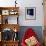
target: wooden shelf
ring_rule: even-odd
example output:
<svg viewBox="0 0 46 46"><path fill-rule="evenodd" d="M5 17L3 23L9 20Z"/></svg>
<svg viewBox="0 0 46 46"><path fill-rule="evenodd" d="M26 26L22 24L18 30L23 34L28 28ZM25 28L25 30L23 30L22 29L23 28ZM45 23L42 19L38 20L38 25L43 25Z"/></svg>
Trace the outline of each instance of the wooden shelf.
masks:
<svg viewBox="0 0 46 46"><path fill-rule="evenodd" d="M14 40L16 41L9 40L11 41L2 41L6 43L11 42L9 43L15 42L19 42L19 40Z"/></svg>
<svg viewBox="0 0 46 46"><path fill-rule="evenodd" d="M7 11L9 14L7 14L7 15L19 15L18 11L19 12L19 7L0 7L0 14L2 14L2 11ZM14 14L10 14L10 12L17 12L16 14L14 13ZM4 15L6 15L5 13ZM6 12L5 12L6 13Z"/></svg>
<svg viewBox="0 0 46 46"><path fill-rule="evenodd" d="M19 17L19 7L0 7L0 20L1 20L1 24L0 23L1 41L0 41L0 46L18 46L18 42L20 41L17 39L17 42L15 38L15 41L13 41L13 40L15 36L13 37L13 39L10 39L9 41L5 41L4 39L2 39L3 38L2 35L4 35L4 34L2 34L4 29L12 29L10 31L14 31L14 33L12 35L14 34L15 35L14 33L18 33L19 29L20 29L20 27L18 23L18 17ZM14 16L15 17L17 16L17 18L15 20L17 19L17 24L8 24L8 20L7 17L9 17L9 16ZM18 36L16 36L18 38ZM5 19L6 18L6 19ZM17 34L16 34L17 35ZM12 38L12 37L11 38Z"/></svg>
<svg viewBox="0 0 46 46"><path fill-rule="evenodd" d="M8 18L7 19L5 19L5 17L13 16L16 17L17 16L17 24L18 24L18 16L19 16L19 7L0 7L0 16L1 16L1 22L2 24L6 23L6 21L7 21L7 24L8 24ZM13 12L13 14L9 12ZM7 20L5 21L5 20ZM3 22L5 22L3 23ZM16 13L17 12L17 13ZM16 13L16 14L15 13ZM4 21L3 20L4 20Z"/></svg>
<svg viewBox="0 0 46 46"><path fill-rule="evenodd" d="M2 42L1 40L0 45L5 46L18 46L18 43L20 42L16 41L8 41Z"/></svg>
<svg viewBox="0 0 46 46"><path fill-rule="evenodd" d="M13 30L13 32L15 28L18 32L20 28L20 27L17 23L16 25L14 24L0 24L1 31L6 28L9 28Z"/></svg>
<svg viewBox="0 0 46 46"><path fill-rule="evenodd" d="M1 10L11 9L9 10L13 9L17 9L16 10L20 8L18 7L0 7Z"/></svg>

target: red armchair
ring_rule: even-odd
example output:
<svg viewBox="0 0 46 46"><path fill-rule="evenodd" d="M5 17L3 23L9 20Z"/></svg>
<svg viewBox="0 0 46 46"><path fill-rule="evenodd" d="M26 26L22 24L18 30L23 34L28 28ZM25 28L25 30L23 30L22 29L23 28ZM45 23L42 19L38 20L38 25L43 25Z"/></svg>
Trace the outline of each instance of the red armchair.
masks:
<svg viewBox="0 0 46 46"><path fill-rule="evenodd" d="M28 43L31 44L31 43L28 42L26 43L25 41L28 41L29 40L30 41L31 39L30 38L32 38L33 39L32 37L33 35L34 39L36 38L36 44L34 46L41 46L40 42L37 39L36 37L37 37L36 33L34 32L32 28L29 28L26 30L24 37L22 38L21 46L33 46L33 45L27 45ZM27 39L28 39L28 40ZM29 40L30 39L30 40ZM34 41L35 41L35 40Z"/></svg>

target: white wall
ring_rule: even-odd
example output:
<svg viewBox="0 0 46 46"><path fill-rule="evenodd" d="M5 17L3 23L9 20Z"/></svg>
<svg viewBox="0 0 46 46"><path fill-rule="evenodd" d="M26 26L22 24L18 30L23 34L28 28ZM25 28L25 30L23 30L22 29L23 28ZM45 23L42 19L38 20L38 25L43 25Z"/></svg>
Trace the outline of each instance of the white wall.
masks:
<svg viewBox="0 0 46 46"><path fill-rule="evenodd" d="M23 0L25 1L21 0L22 1L18 1L22 3L18 5L20 5L20 19L19 19L22 26L24 25L25 27L25 25L28 26L43 26L43 11L42 0ZM25 7L36 7L36 20L25 20Z"/></svg>
<svg viewBox="0 0 46 46"><path fill-rule="evenodd" d="M20 14L19 19L19 24L22 26L43 26L43 16L44 18L43 13L43 8L42 4L43 0L20 0L22 1L18 0L17 0L18 4L17 7L18 5L20 9L19 10L19 16ZM36 7L36 20L26 20L25 17L25 7ZM15 5L14 1L16 0L0 0L0 6L4 7L4 6L8 7L6 6L14 6Z"/></svg>

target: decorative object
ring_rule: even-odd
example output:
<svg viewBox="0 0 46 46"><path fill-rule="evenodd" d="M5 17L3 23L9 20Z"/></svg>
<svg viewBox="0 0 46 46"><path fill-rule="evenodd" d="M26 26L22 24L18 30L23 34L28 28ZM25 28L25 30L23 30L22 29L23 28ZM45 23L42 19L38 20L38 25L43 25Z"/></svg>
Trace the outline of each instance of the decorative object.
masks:
<svg viewBox="0 0 46 46"><path fill-rule="evenodd" d="M15 8L17 3L16 1L18 0L15 0Z"/></svg>
<svg viewBox="0 0 46 46"><path fill-rule="evenodd" d="M11 10L10 15L14 15L14 11L13 13Z"/></svg>
<svg viewBox="0 0 46 46"><path fill-rule="evenodd" d="M9 15L9 10L2 10L2 15Z"/></svg>
<svg viewBox="0 0 46 46"><path fill-rule="evenodd" d="M4 24L8 24L8 16L6 15L4 16L3 14L3 18L2 21L3 19L2 23Z"/></svg>
<svg viewBox="0 0 46 46"><path fill-rule="evenodd" d="M27 45L28 46L35 46L37 44L38 40L33 36L31 37L29 37L29 38L25 40L25 42Z"/></svg>
<svg viewBox="0 0 46 46"><path fill-rule="evenodd" d="M28 20L35 20L36 18L36 8L34 7L26 7L25 10L25 19Z"/></svg>
<svg viewBox="0 0 46 46"><path fill-rule="evenodd" d="M12 15L16 15L18 12L15 10L10 10L9 14Z"/></svg>
<svg viewBox="0 0 46 46"><path fill-rule="evenodd" d="M8 24L8 19L9 18L5 19L5 24Z"/></svg>
<svg viewBox="0 0 46 46"><path fill-rule="evenodd" d="M28 28L25 33L22 39L21 46L42 46L38 39L36 32L34 32L34 31L32 28Z"/></svg>
<svg viewBox="0 0 46 46"><path fill-rule="evenodd" d="M18 32L14 32L13 40L16 41L14 40L18 40Z"/></svg>
<svg viewBox="0 0 46 46"><path fill-rule="evenodd" d="M5 41L12 40L12 30L8 28L6 28L3 30L2 39L3 40Z"/></svg>
<svg viewBox="0 0 46 46"><path fill-rule="evenodd" d="M7 41L11 40L15 41L18 40L18 32L15 32L9 28L5 28L4 30L3 28L2 35L2 40Z"/></svg>

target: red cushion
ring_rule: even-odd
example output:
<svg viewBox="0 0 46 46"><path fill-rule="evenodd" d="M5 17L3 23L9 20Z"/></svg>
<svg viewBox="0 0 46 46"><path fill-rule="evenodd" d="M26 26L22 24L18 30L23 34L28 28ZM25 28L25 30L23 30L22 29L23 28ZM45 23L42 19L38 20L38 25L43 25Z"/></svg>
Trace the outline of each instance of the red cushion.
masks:
<svg viewBox="0 0 46 46"><path fill-rule="evenodd" d="M29 39L27 38L34 36L36 37L37 36L33 29L32 28L28 28L25 33L24 37L22 39L22 44L21 42L22 46L26 46L25 39Z"/></svg>

